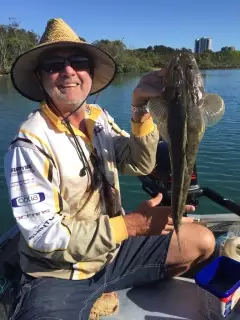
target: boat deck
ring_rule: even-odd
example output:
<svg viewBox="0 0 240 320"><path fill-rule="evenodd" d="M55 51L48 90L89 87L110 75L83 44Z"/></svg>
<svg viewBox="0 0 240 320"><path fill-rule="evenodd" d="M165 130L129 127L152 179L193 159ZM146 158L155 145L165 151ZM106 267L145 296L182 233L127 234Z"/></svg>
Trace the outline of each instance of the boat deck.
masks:
<svg viewBox="0 0 240 320"><path fill-rule="evenodd" d="M182 277L176 277L176 278L158 283L158 284L135 288L131 288L119 291L118 294L120 302L120 307L118 313L116 315L105 317L101 317L101 320L158 320L162 319L167 320L174 320L178 319L191 320L207 320L200 312L200 305L197 290L197 286L193 279ZM230 231L231 226L236 236L240 236L240 217L234 214L226 214L214 214L204 215L190 214L188 215L200 220L200 223L204 224L209 227L214 229L214 232L224 233ZM235 315L230 320L240 320L240 300L239 300Z"/></svg>
<svg viewBox="0 0 240 320"><path fill-rule="evenodd" d="M169 320L183 319L188 320L206 320L206 318L200 314L199 310L200 306L197 291L197 286L192 278L191 279L180 277L176 277L176 278L159 283L155 285L147 286L131 289L127 289L119 291L118 294L120 301L120 307L118 312L116 315L99 318L102 320L158 320L162 319ZM230 320L240 320L240 302L238 304L235 315Z"/></svg>
<svg viewBox="0 0 240 320"><path fill-rule="evenodd" d="M193 279L184 277L176 277L176 278L155 284L142 287L125 289L118 292L120 303L120 308L117 314L109 317L101 317L101 320L157 320L161 319L170 320L176 319L195 320L206 320L206 318L199 313L199 301L197 291L197 286ZM240 237L240 217L234 214L226 214L200 215L192 214L188 215L200 220L200 222L213 230L216 237L222 233L225 233L233 229L239 233L235 235ZM0 237L0 251L1 255L0 266L0 274L3 275L4 270L3 266L4 262L9 261L13 266L18 260L17 247L19 236L17 227L16 226L9 230L4 236ZM8 319L7 315L11 306L12 298L9 289L4 296L4 304L0 303L0 308L1 320ZM239 301L236 314L230 320L240 320L240 299ZM7 269L9 272L9 265Z"/></svg>

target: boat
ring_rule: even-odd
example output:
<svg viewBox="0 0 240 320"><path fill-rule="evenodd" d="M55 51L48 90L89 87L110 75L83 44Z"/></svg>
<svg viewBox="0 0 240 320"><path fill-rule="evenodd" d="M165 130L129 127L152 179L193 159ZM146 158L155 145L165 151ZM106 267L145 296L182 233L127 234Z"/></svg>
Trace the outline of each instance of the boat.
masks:
<svg viewBox="0 0 240 320"><path fill-rule="evenodd" d="M120 303L119 309L115 315L101 317L102 320L156 320L160 319L171 320L175 319L196 320L207 320L201 313L198 292L198 288L194 276L191 271L183 275L149 285L135 288L128 288L118 292ZM227 199L214 190L207 188L201 188L198 182L197 169L195 164L189 189L187 203L198 206L202 197L206 197L223 207L231 213L209 214L200 215L198 214L187 214L211 230L216 237L217 248L233 229L238 231L238 235L240 238L240 205L229 199ZM17 226L14 226L0 238L0 320L7 320L12 306L13 300L21 274L18 262L18 255L17 248L19 237L19 231ZM151 196L155 196L159 192L163 192L163 199L161 205L169 205L171 200L171 173L168 150L166 144L161 141L157 153L157 162L162 166L157 166L150 175L138 177L142 184L142 189ZM240 319L240 299L234 316L231 320ZM218 255L220 251L216 250L214 258Z"/></svg>

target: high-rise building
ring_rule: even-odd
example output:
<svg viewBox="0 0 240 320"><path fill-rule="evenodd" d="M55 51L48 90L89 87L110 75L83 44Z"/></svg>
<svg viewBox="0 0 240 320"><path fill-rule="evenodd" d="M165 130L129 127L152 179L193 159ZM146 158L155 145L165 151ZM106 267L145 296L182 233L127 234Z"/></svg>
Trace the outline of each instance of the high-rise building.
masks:
<svg viewBox="0 0 240 320"><path fill-rule="evenodd" d="M199 39L196 39L195 42L195 53L202 53L207 50L211 50L212 46L212 40L211 38L203 37Z"/></svg>
<svg viewBox="0 0 240 320"><path fill-rule="evenodd" d="M199 53L199 39L196 39L195 42L195 48L194 52L197 53Z"/></svg>

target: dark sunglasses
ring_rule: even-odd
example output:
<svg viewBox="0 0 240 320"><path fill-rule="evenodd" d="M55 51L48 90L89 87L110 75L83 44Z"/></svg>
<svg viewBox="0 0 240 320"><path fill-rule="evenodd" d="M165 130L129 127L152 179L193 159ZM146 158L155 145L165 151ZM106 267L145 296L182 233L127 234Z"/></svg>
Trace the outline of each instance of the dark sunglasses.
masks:
<svg viewBox="0 0 240 320"><path fill-rule="evenodd" d="M54 73L62 71L68 65L69 65L76 71L87 70L91 70L91 61L86 57L85 57L78 55L74 55L67 58L57 56L45 59L41 61L37 69L40 71L44 71L48 73Z"/></svg>

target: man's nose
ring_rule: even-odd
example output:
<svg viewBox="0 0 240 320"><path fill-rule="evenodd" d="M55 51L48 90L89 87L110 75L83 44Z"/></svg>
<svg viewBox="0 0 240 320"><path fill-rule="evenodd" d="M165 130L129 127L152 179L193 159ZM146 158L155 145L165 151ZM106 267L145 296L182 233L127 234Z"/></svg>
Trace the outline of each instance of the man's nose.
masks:
<svg viewBox="0 0 240 320"><path fill-rule="evenodd" d="M75 71L71 66L67 60L65 63L65 64L64 68L62 72L64 74L68 76L74 75L76 73Z"/></svg>

